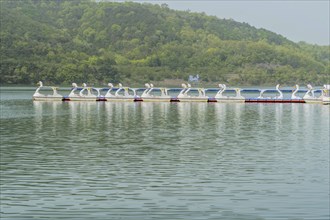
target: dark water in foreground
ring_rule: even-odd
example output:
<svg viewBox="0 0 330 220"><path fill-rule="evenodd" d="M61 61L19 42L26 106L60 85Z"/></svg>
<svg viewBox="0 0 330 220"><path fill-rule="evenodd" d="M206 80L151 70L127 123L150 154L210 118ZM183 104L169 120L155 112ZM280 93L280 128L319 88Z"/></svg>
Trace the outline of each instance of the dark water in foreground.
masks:
<svg viewBox="0 0 330 220"><path fill-rule="evenodd" d="M329 219L329 106L314 104L251 104L191 103L166 103L38 102L33 102L31 98L33 91L1 90L1 207L1 219Z"/></svg>

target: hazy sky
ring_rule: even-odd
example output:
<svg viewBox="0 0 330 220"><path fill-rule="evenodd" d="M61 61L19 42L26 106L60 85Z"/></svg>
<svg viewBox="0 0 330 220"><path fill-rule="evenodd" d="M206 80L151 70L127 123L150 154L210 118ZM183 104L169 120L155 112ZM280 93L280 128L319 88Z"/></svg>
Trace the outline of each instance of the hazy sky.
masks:
<svg viewBox="0 0 330 220"><path fill-rule="evenodd" d="M230 18L240 22L245 22L257 28L263 28L281 35L295 42L304 41L308 43L322 45L329 45L330 43L329 21L330 7L330 0L295 0L291 1L279 0L278 1L262 0L253 1L249 0L234 0L230 1L220 0L207 1L197 0L184 1L176 0L167 1L157 0L137 0L134 2L146 2L156 4L160 4L164 3L168 4L169 8L179 10L189 10L193 12L204 12L208 15L214 15L220 18Z"/></svg>

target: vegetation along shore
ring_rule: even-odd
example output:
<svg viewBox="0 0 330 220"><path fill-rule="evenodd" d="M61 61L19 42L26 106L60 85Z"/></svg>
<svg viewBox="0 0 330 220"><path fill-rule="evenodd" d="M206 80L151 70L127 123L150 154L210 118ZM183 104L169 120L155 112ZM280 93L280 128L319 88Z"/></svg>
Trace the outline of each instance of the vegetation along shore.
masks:
<svg viewBox="0 0 330 220"><path fill-rule="evenodd" d="M216 84L220 82L235 85L273 85L278 83L288 85L313 83L315 85L329 84L330 56L329 46L312 45L303 42L295 43L282 36L267 30L256 28L246 23L242 23L229 19L220 19L214 16L208 16L204 13L197 13L169 9L166 4L161 5L145 3L123 2L99 2L86 0L76 1L59 0L55 1L37 0L15 1L3 0L1 4L1 58L0 79L2 84L17 84L34 85L40 79L48 84L69 85L73 82L88 82L92 84L105 85L109 82L133 85L142 85L146 82L153 82L161 86L166 86L186 81L190 75L199 75L200 82L206 85Z"/></svg>

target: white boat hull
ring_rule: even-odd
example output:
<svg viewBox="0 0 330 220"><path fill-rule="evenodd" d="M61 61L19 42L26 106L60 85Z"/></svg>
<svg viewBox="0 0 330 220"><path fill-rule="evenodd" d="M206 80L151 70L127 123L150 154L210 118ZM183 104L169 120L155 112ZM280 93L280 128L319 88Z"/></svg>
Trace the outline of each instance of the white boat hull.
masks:
<svg viewBox="0 0 330 220"><path fill-rule="evenodd" d="M141 97L144 102L169 102L171 101L171 97Z"/></svg>
<svg viewBox="0 0 330 220"><path fill-rule="evenodd" d="M65 97L65 101L96 101L97 99L97 97L87 97L79 96L76 96L72 97Z"/></svg>
<svg viewBox="0 0 330 220"><path fill-rule="evenodd" d="M62 101L63 97L61 96L55 96L57 97L51 96L33 96L33 100L38 101Z"/></svg>
<svg viewBox="0 0 330 220"><path fill-rule="evenodd" d="M185 98L176 98L181 102L208 102L208 99L210 98L206 97L187 97Z"/></svg>
<svg viewBox="0 0 330 220"><path fill-rule="evenodd" d="M110 101L111 103L111 101L124 102L133 102L136 100L133 98L106 98L106 101Z"/></svg>
<svg viewBox="0 0 330 220"><path fill-rule="evenodd" d="M306 103L311 104L319 104L323 102L322 99L323 98L305 98L303 99Z"/></svg>
<svg viewBox="0 0 330 220"><path fill-rule="evenodd" d="M106 97L107 96L103 97L107 100L105 101L111 101L109 102L113 101L124 102L128 102L141 101L143 100L139 97L129 96L116 96Z"/></svg>
<svg viewBox="0 0 330 220"><path fill-rule="evenodd" d="M215 98L216 101L222 103L244 103L245 101L245 99L241 99L229 98Z"/></svg>

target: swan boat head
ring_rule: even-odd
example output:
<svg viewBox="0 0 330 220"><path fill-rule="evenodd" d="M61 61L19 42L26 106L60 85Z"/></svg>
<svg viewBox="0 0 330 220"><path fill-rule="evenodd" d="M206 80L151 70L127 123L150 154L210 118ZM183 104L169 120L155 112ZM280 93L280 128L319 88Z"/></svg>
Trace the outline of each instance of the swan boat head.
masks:
<svg viewBox="0 0 330 220"><path fill-rule="evenodd" d="M217 93L214 98L219 99L227 99L228 97L223 95L223 94L226 89L226 85L224 84L218 84L219 89L220 88L218 92Z"/></svg>
<svg viewBox="0 0 330 220"><path fill-rule="evenodd" d="M39 85L36 90L33 96L33 97L42 96L43 96L43 95L39 93L40 89L44 86L43 85L42 81L40 81L36 84Z"/></svg>
<svg viewBox="0 0 330 220"><path fill-rule="evenodd" d="M294 87L295 90L293 92L291 96L291 99L303 99L301 97L297 96L296 95L296 94L299 90L299 86L297 83Z"/></svg>
<svg viewBox="0 0 330 220"><path fill-rule="evenodd" d="M70 94L69 93L68 97L72 97L79 96L78 94L75 94L75 92L78 88L78 85L77 84L73 82L72 84L72 88Z"/></svg>
<svg viewBox="0 0 330 220"><path fill-rule="evenodd" d="M152 96L150 94L151 90L152 92L153 85L148 83L145 83L145 86L146 88L141 95L141 97L145 97L144 98Z"/></svg>
<svg viewBox="0 0 330 220"><path fill-rule="evenodd" d="M308 90L307 91L303 97L303 99L314 99L315 97L313 88L311 84L307 84L306 86Z"/></svg>
<svg viewBox="0 0 330 220"><path fill-rule="evenodd" d="M109 98L114 96L115 95L111 94L111 92L113 88L114 87L112 83L109 83L107 84L109 88L105 95L104 96L105 98Z"/></svg>
<svg viewBox="0 0 330 220"><path fill-rule="evenodd" d="M187 86L185 83L182 83L181 85L183 89L181 90L177 97L178 98L186 97L185 96L185 94L184 94L188 87Z"/></svg>
<svg viewBox="0 0 330 220"><path fill-rule="evenodd" d="M281 90L280 89L280 84L277 84L276 87L277 92L278 90L279 96L276 96L275 99L283 99L283 94Z"/></svg>

